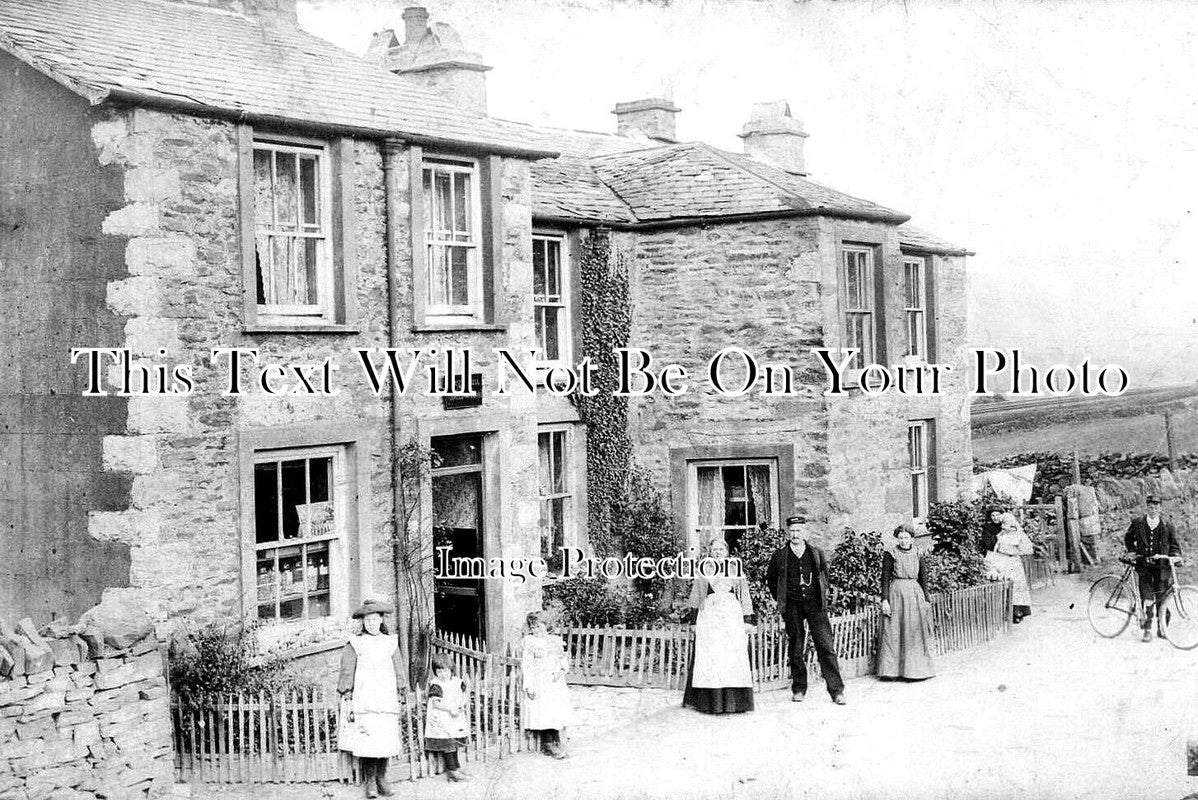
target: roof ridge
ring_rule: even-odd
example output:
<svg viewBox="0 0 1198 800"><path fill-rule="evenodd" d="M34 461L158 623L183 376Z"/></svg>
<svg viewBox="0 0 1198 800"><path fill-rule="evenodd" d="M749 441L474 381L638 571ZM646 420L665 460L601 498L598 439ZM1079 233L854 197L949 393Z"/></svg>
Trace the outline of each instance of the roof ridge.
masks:
<svg viewBox="0 0 1198 800"><path fill-rule="evenodd" d="M590 157L586 159L586 167L595 177L597 181L608 189L611 193L626 210L630 218L635 222L640 222L642 221L636 212L630 201L625 198L620 192L603 178L590 162L596 157Z"/></svg>
<svg viewBox="0 0 1198 800"><path fill-rule="evenodd" d="M776 181L758 172L749 166L738 163L728 156L734 155L701 141L700 144L703 148L730 166L755 177L782 192L788 201L797 201L805 207L811 207L810 203L787 187Z"/></svg>

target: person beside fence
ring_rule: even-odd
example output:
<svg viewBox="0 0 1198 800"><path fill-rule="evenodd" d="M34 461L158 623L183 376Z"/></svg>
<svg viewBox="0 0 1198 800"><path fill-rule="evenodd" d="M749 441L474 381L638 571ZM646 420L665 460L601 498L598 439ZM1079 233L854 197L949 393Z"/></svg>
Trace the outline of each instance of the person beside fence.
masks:
<svg viewBox="0 0 1198 800"><path fill-rule="evenodd" d="M748 581L738 563L730 559L727 545L722 535L717 535L709 544L709 556L713 561L727 566L713 577L695 576L688 602L695 636L682 705L710 714L751 712L754 707L753 684L749 661L748 634L754 629L755 623Z"/></svg>
<svg viewBox="0 0 1198 800"><path fill-rule="evenodd" d="M1161 516L1161 498L1155 494L1146 497L1147 514L1133 519L1125 536L1124 543L1128 552L1135 555L1140 594L1145 607L1143 642L1152 642L1152 620L1157 616L1157 637L1164 637L1160 618L1161 604L1165 594L1172 585L1172 572L1168 561L1156 557L1159 556L1180 557L1181 551L1173 523Z"/></svg>
<svg viewBox="0 0 1198 800"><path fill-rule="evenodd" d="M386 777L389 758L400 754L399 717L400 709L399 696L400 686L406 683L402 654L397 637L391 634L385 622L385 615L393 612L393 607L385 601L368 599L351 615L362 624L360 632L351 637L342 652L338 688L343 700L338 747L357 755L366 798L393 795Z"/></svg>
<svg viewBox="0 0 1198 800"><path fill-rule="evenodd" d="M1013 513L1005 512L1001 514L1001 529L998 534L993 548L984 556L994 578L1001 580L1009 580L1013 582L1012 605L1012 618L1014 623L1020 623L1023 618L1031 614L1030 606L1031 602L1030 590L1022 557L1034 554L1034 546Z"/></svg>
<svg viewBox="0 0 1198 800"><path fill-rule="evenodd" d="M425 751L441 754L445 765L447 781L465 781L467 777L461 770L458 750L466 744L469 733L468 690L466 683L458 674L454 661L447 654L439 653L433 657L432 664L433 675L429 680L425 727Z"/></svg>
<svg viewBox="0 0 1198 800"><path fill-rule="evenodd" d="M804 621L809 627L827 689L835 704L845 705L844 683L840 673L834 638L827 610L828 581L826 556L822 549L806 543L803 517L793 516L786 520L788 541L772 555L767 572L767 586L778 605L787 632L792 683L792 702L802 702L805 698L807 682Z"/></svg>
<svg viewBox="0 0 1198 800"><path fill-rule="evenodd" d="M914 549L915 530L909 522L895 528L895 549L883 552L881 581L882 613L877 673L879 678L925 679L934 676L935 672L931 651L931 607L927 589L926 567L922 555Z"/></svg>
<svg viewBox="0 0 1198 800"><path fill-rule="evenodd" d="M561 732L569 723L571 709L568 688L565 677L568 670L568 663L561 637L549 633L542 612L534 611L527 615L523 640L521 665L525 698L523 710L523 729L539 734L542 752L558 759L566 758Z"/></svg>

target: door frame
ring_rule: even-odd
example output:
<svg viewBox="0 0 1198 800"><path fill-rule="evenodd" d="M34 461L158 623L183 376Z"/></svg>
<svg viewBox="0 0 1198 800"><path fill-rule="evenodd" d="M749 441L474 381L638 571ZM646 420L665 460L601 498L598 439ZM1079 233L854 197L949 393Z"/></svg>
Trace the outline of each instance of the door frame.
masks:
<svg viewBox="0 0 1198 800"><path fill-rule="evenodd" d="M482 556L487 559L502 554L501 544L503 512L509 503L501 478L508 468L507 459L500 444L500 433L509 427L512 420L508 414L490 412L474 413L454 412L455 416L417 420L416 438L425 449L431 447L431 440L436 437L480 434L482 438L482 519L483 529ZM483 579L483 629L488 649L499 651L504 647L504 603L503 580ZM431 603L435 589L432 574L432 476L421 483L421 536L429 549L424 562L429 565L426 582Z"/></svg>

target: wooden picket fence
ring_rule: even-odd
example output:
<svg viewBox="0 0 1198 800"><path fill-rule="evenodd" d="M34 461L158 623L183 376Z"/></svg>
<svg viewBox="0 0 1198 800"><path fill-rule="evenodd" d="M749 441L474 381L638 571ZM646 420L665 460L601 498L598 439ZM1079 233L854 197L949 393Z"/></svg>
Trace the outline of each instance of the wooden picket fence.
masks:
<svg viewBox="0 0 1198 800"><path fill-rule="evenodd" d="M230 783L356 782L356 761L337 747L340 700L332 693L313 688L258 695L234 694L172 697L172 714L176 775L179 781ZM650 629L571 627L564 631L570 664L569 683L682 690L694 641L691 626L674 625ZM521 682L519 654L510 646L502 653L487 652L484 642L443 632L433 639L433 650L453 658L470 694L471 736L461 755L466 763L494 761L515 752L538 749L539 742L521 729ZM932 597L932 622L936 655L963 649L988 641L1011 627L1011 583L987 584ZM872 673L881 616L877 604L861 605L857 610L830 617L844 678ZM403 752L392 760L394 780L412 779L441 773L441 759L425 752L423 738L426 691L420 689L401 692L399 724ZM789 685L787 639L783 623L775 617L761 622L750 637L750 661L755 689L763 690ZM805 653L813 680L820 674L813 649Z"/></svg>
<svg viewBox="0 0 1198 800"><path fill-rule="evenodd" d="M171 698L176 780L221 783L357 782L356 761L336 746L341 703L335 693L313 688L258 695L232 694ZM444 634L433 639L433 652L442 652L454 659L469 689L471 722L468 745L459 753L465 762L488 762L516 752L540 747L534 735L524 733L520 720L521 687L518 658L486 652L469 641ZM413 779L443 772L442 760L425 752L423 738L426 693L423 688L401 692L399 717L402 751L392 762L394 780Z"/></svg>
<svg viewBox="0 0 1198 800"><path fill-rule="evenodd" d="M573 684L681 690L684 686L693 645L692 626L674 624L647 629L613 627L569 626L563 631L570 663L567 681ZM935 651L938 655L975 646L1007 631L1011 623L1011 584L997 581L932 597L932 623ZM844 679L873 673L881 619L880 607L875 602L850 612L829 617ZM789 686L789 654L784 624L776 615L760 622L749 638L750 664L755 689L762 690ZM809 638L805 657L811 677L820 676L816 655Z"/></svg>

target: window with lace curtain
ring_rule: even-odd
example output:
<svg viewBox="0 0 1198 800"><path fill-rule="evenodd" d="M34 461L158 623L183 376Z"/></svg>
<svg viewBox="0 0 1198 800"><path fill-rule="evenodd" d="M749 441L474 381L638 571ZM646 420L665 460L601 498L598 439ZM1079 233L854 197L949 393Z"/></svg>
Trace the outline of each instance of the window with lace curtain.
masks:
<svg viewBox="0 0 1198 800"><path fill-rule="evenodd" d="M745 533L763 523L770 527L778 527L778 511L777 465L775 459L750 459L746 460L688 461L689 505L689 545L705 549L715 536L722 534L732 554L739 552L740 542Z"/></svg>
<svg viewBox="0 0 1198 800"><path fill-rule="evenodd" d="M254 139L253 151L256 293L258 313L266 317L284 317L331 321L333 317L333 276L331 251L331 197L328 150L327 145Z"/></svg>

